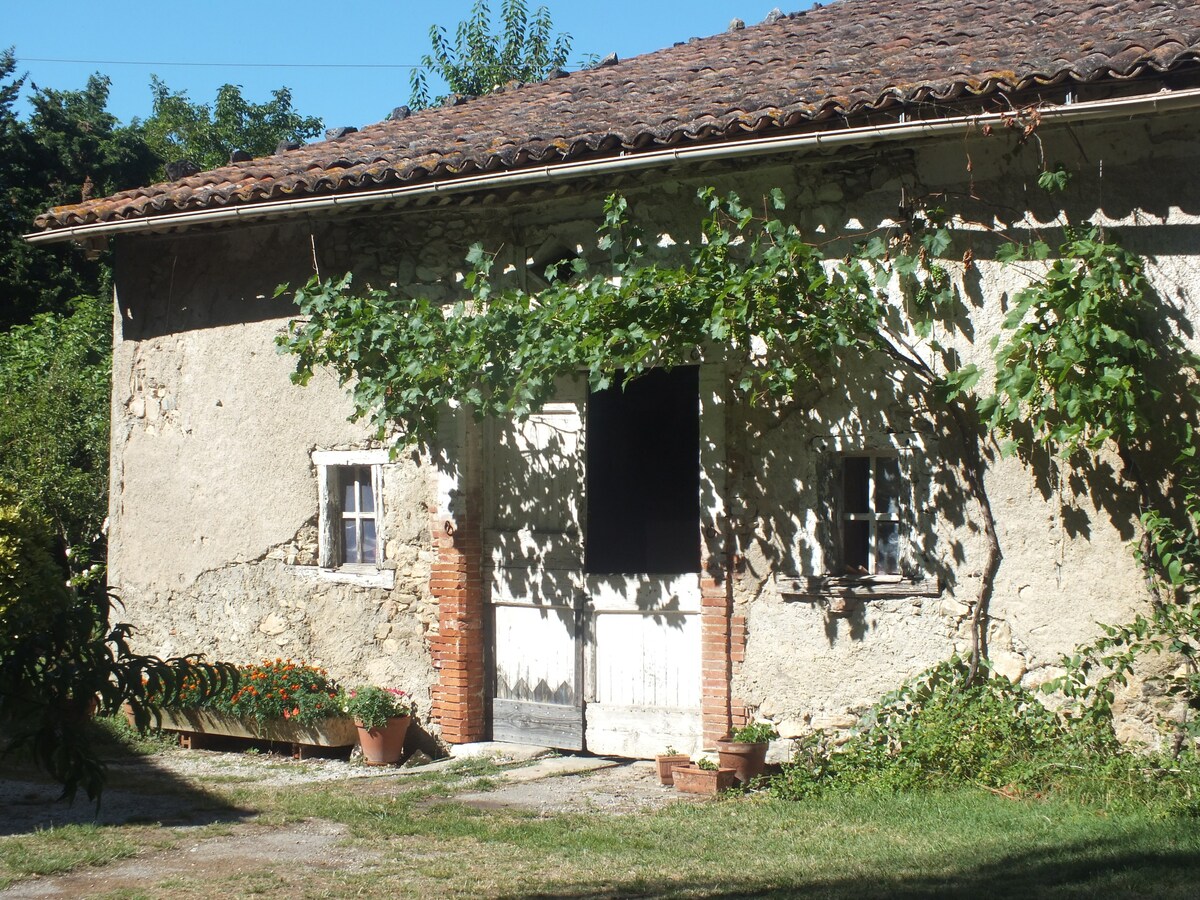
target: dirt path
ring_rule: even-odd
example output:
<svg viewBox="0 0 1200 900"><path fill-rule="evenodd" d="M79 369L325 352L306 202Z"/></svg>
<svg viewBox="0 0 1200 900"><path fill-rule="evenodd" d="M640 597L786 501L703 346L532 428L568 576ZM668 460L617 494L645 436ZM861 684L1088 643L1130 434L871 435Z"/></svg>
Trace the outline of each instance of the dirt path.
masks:
<svg viewBox="0 0 1200 900"><path fill-rule="evenodd" d="M247 893L274 893L278 887L303 885L313 869L334 869L345 872L370 867L377 855L341 845L349 830L344 826L319 820L284 826L270 827L251 823L234 826L228 835L183 840L175 848L65 875L30 879L0 892L0 898L79 898L109 895L124 896L146 886L174 882L187 889L184 895L213 882L247 877Z"/></svg>
<svg viewBox="0 0 1200 900"><path fill-rule="evenodd" d="M351 873L368 870L378 861L377 853L350 846L347 826L317 819L271 826L257 820L254 811L241 809L203 785L263 787L323 783L338 791L386 796L403 790L414 773L452 770L455 761L442 761L420 768L382 771L339 760L293 760L283 757L173 750L160 755L134 759L115 767L99 814L83 799L70 807L55 801L57 790L50 785L0 778L0 835L14 836L74 823L163 825L163 848L141 851L136 857L59 876L33 877L0 892L0 898L136 896L140 886L178 883L182 893L244 875L247 893L273 895L301 889L314 869ZM544 816L567 812L631 813L681 801L679 794L658 784L652 763L569 756L539 757L537 750L512 748L497 760L505 768L488 778L494 789L474 791L475 779L463 779L462 790L430 802L458 801L482 809L522 809ZM484 748L481 754L494 758L506 750L501 746Z"/></svg>

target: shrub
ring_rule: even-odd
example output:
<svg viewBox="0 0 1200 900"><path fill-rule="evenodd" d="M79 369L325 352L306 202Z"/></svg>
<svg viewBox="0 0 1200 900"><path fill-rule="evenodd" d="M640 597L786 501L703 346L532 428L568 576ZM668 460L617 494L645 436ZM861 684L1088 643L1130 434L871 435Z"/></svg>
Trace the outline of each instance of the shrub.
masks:
<svg viewBox="0 0 1200 900"><path fill-rule="evenodd" d="M66 568L55 559L55 542L47 523L28 506L19 502L15 490L0 480L0 657L4 654L5 647L27 635L45 632L55 616L61 614L72 602L71 592L66 585Z"/></svg>
<svg viewBox="0 0 1200 900"><path fill-rule="evenodd" d="M730 738L731 742L752 744L767 743L779 737L779 733L771 723L759 721L732 730Z"/></svg>
<svg viewBox="0 0 1200 900"><path fill-rule="evenodd" d="M232 677L229 665L205 663L199 656L163 658L136 653L130 645L131 625L110 622L119 600L113 594L81 595L71 592L70 601L38 618L38 627L8 633L0 643L0 750L24 755L63 785L63 796L71 800L80 786L97 803L105 782L105 765L97 755L89 717L93 710L111 714L127 704L140 731L151 724L150 697L161 703L173 701L183 680L191 681L198 697L227 685ZM41 598L36 592L17 596L16 609L38 609Z"/></svg>
<svg viewBox="0 0 1200 900"><path fill-rule="evenodd" d="M1155 801L1175 811L1198 809L1200 770L1194 758L1174 760L1139 755L1117 743L1109 720L1065 718L1046 708L1031 692L996 674L967 684L968 665L956 658L923 672L872 708L860 729L839 747L831 734L819 731L798 741L793 759L770 784L774 795L795 800L834 790L856 788L893 792L972 784L1008 795L1060 792L1087 802L1118 803Z"/></svg>

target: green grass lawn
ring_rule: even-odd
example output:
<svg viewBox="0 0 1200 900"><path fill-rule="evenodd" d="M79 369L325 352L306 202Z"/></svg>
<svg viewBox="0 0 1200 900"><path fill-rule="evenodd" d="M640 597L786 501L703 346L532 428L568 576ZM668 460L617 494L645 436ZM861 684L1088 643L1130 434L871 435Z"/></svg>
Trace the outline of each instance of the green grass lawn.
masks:
<svg viewBox="0 0 1200 900"><path fill-rule="evenodd" d="M980 791L884 797L832 797L805 804L745 796L709 804L679 805L655 813L623 816L567 815L545 818L445 805L433 806L295 792L278 800L293 815L313 814L352 825L356 843L384 850L388 860L373 871L332 878L320 891L327 895L349 895L381 883L422 896L478 895L568 897L619 896L807 896L836 898L949 896L976 897L1195 897L1200 880L1200 832L1190 820L1160 818L1151 813L1111 818L1100 810L1047 801L1013 801Z"/></svg>
<svg viewBox="0 0 1200 900"><path fill-rule="evenodd" d="M366 779L271 789L215 775L194 785L207 801L237 811L238 817L186 832L148 824L104 827L75 825L0 838L0 889L29 878L68 871L91 872L130 855L152 863L204 840L236 835L239 828L282 829L300 823L341 822L348 834L320 858L291 863L267 861L193 877L185 871L150 875L134 889L88 895L115 898L165 898L193 892L206 896L403 897L901 897L1141 897L1194 898L1200 890L1200 830L1195 819L1168 815L1158 805L1124 806L1120 814L1092 805L1053 799L1012 799L975 788L898 795L832 794L799 803L756 794L631 814L540 814L471 808L455 802L454 794L481 788L498 771L488 763L469 762L452 771L389 779Z"/></svg>

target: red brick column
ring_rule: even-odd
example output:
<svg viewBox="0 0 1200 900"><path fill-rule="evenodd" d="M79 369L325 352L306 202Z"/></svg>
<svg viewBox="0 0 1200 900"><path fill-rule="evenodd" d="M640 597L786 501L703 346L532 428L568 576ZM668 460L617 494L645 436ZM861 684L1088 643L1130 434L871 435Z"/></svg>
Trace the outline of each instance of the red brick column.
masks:
<svg viewBox="0 0 1200 900"><path fill-rule="evenodd" d="M732 663L731 654L731 607L730 582L728 578L713 578L711 566L708 573L701 577L701 671L702 683L701 706L703 740L707 746L727 735L731 727L733 714L731 692Z"/></svg>
<svg viewBox="0 0 1200 900"><path fill-rule="evenodd" d="M429 638L433 664L438 673L438 680L433 689L432 715L440 723L442 738L449 743L463 743L482 740L487 736L484 608L481 570L482 550L478 492L475 491L453 522L443 513L433 516L434 540L437 555L431 571L430 590L439 607L438 634Z"/></svg>

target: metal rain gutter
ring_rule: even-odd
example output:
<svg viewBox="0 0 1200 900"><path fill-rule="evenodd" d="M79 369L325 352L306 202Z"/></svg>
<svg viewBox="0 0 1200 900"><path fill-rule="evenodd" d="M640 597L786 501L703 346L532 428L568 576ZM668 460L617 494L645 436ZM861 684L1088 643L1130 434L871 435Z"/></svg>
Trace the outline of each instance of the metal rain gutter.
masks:
<svg viewBox="0 0 1200 900"><path fill-rule="evenodd" d="M193 225L294 217L322 211L397 202L416 197L463 194L488 189L552 183L596 175L637 171L678 163L759 156L855 144L905 141L911 138L925 138L1012 121L1013 111L962 116L929 121L902 122L832 131L763 138L716 145L630 153L602 160L567 163L326 197L314 197L150 216L143 218L82 225L25 234L24 239L34 245L74 240L81 241L123 234L189 227ZM1141 96L1060 105L1037 110L1043 124L1130 117L1140 114L1200 108L1200 87Z"/></svg>

